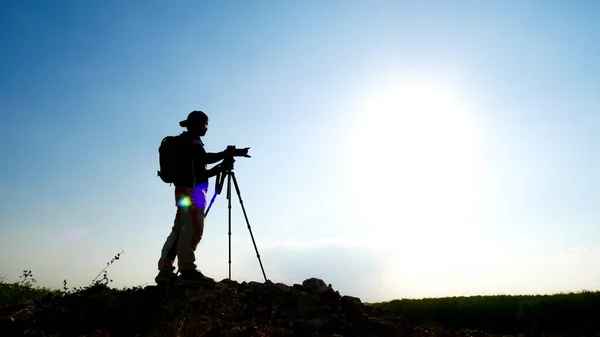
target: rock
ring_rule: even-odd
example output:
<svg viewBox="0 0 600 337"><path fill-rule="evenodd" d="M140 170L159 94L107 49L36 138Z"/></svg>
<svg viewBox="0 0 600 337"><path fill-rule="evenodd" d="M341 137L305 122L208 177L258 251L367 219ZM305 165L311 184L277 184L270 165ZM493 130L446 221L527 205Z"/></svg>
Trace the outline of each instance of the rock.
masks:
<svg viewBox="0 0 600 337"><path fill-rule="evenodd" d="M291 291L291 288L286 285L282 283L277 283L273 285L272 288L283 291L283 292L287 292Z"/></svg>
<svg viewBox="0 0 600 337"><path fill-rule="evenodd" d="M324 281L320 279L316 278L311 278L304 280L302 284L302 288L307 292L314 295L319 295L324 292L330 289Z"/></svg>
<svg viewBox="0 0 600 337"><path fill-rule="evenodd" d="M363 305L361 300L359 298L345 295L342 298L343 303L347 305L361 306Z"/></svg>

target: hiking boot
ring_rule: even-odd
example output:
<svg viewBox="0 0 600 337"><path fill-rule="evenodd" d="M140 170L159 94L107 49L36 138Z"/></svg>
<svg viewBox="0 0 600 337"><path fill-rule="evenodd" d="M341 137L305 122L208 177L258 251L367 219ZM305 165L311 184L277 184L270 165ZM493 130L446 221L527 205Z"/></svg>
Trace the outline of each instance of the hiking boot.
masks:
<svg viewBox="0 0 600 337"><path fill-rule="evenodd" d="M180 270L179 281L185 284L201 284L214 282L214 279L213 279L202 274L200 271L194 269L192 270Z"/></svg>
<svg viewBox="0 0 600 337"><path fill-rule="evenodd" d="M164 270L160 270L158 274L155 278L155 282L158 284L168 282L175 279L176 275L172 269L162 269Z"/></svg>

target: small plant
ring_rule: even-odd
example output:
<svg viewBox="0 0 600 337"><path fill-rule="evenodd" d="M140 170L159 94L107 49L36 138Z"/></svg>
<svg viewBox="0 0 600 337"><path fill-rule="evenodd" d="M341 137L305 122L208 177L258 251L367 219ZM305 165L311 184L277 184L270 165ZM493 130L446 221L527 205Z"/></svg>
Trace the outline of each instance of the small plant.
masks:
<svg viewBox="0 0 600 337"><path fill-rule="evenodd" d="M33 283L37 283L37 279L36 281L33 277L32 271L30 270L23 270L23 274L18 278L21 278L22 280L20 284L22 286L32 286Z"/></svg>
<svg viewBox="0 0 600 337"><path fill-rule="evenodd" d="M108 283L113 282L113 280L108 278L106 269L112 264L116 261L120 259L120 257L124 252L122 251L112 258L100 272L92 281L92 286L99 285L99 284L108 285ZM97 279L101 276L102 274L102 279Z"/></svg>

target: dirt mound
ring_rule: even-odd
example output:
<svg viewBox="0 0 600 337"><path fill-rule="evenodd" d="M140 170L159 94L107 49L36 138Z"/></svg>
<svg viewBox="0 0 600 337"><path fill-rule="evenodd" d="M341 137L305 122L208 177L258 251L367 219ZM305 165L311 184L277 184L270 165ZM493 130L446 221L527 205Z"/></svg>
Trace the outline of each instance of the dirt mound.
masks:
<svg viewBox="0 0 600 337"><path fill-rule="evenodd" d="M402 317L386 317L379 311L363 304L358 298L343 296L319 279L307 279L301 284L290 286L270 283L223 281L206 286L173 288L169 291L157 286L120 290L99 285L72 294L44 298L26 307L14 308L1 313L0 336L183 336L401 336L407 333L407 324Z"/></svg>

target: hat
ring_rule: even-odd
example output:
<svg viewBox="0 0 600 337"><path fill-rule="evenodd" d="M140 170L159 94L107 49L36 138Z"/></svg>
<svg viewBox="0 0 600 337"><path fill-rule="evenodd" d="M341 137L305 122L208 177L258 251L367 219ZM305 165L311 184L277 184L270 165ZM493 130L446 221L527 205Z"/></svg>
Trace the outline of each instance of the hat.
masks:
<svg viewBox="0 0 600 337"><path fill-rule="evenodd" d="M202 122L206 122L208 121L208 117L205 113L201 111L196 110L189 113L187 119L179 122L180 127L188 127L188 126Z"/></svg>

